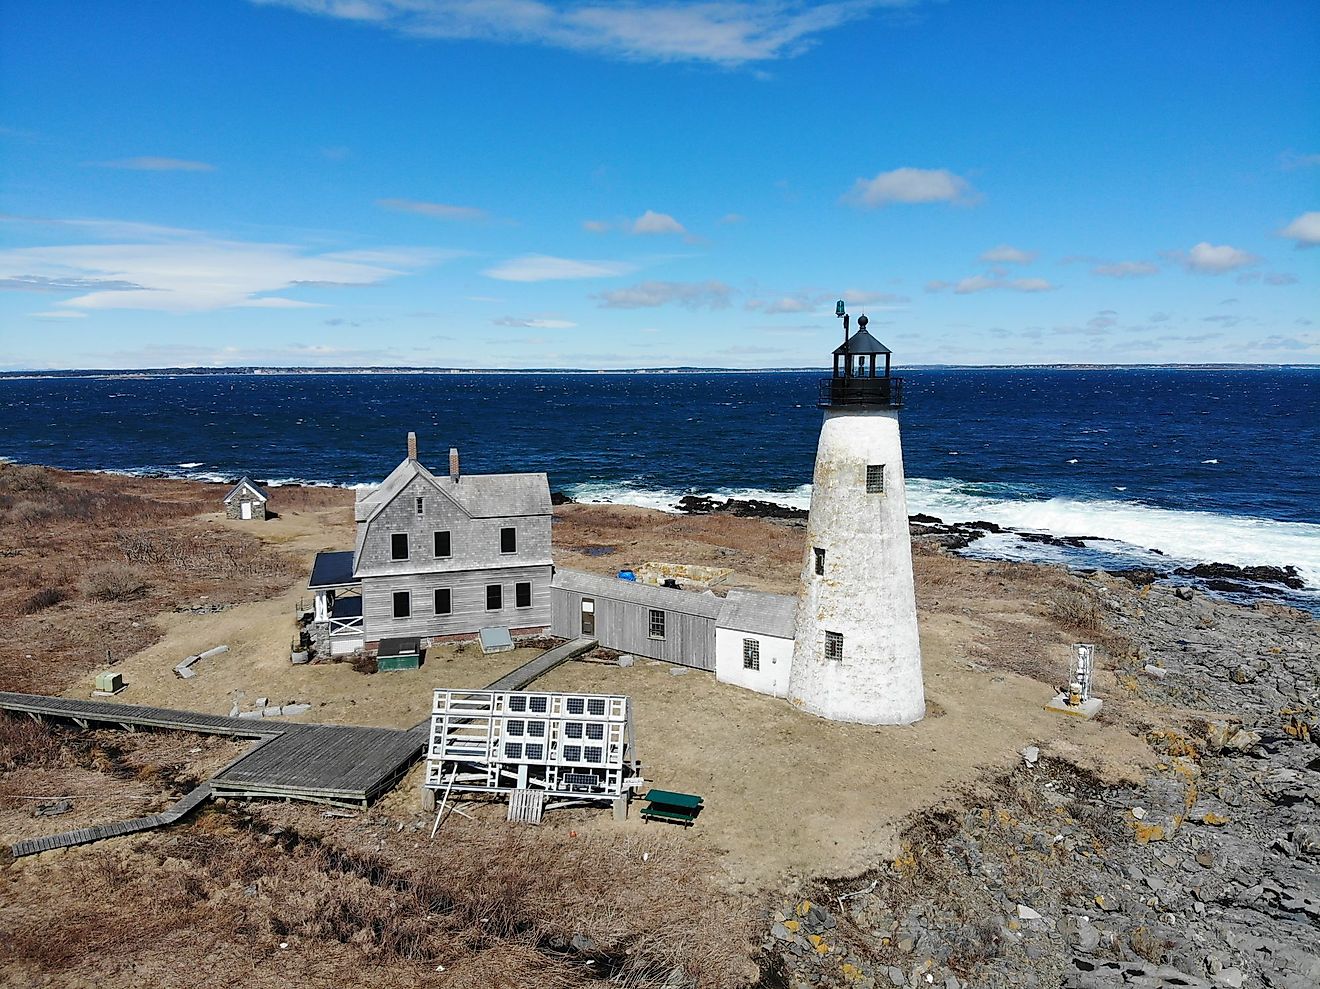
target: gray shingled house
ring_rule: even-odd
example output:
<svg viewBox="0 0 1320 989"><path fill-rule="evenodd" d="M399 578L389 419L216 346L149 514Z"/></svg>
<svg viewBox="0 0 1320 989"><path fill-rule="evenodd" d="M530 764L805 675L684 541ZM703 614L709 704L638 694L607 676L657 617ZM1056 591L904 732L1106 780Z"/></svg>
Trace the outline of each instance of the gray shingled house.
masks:
<svg viewBox="0 0 1320 989"><path fill-rule="evenodd" d="M229 492L224 499L227 517L231 519L252 520L266 520L268 495L245 475Z"/></svg>
<svg viewBox="0 0 1320 989"><path fill-rule="evenodd" d="M408 434L408 457L376 488L359 493L355 508L357 535L350 573L345 573L346 554L321 554L310 586L317 594L316 619L329 625L344 644L352 640L373 651L384 638L416 637L424 640L469 637L487 627L504 627L515 635L540 633L551 625L551 501L545 473L462 475L457 451L451 449L448 475L436 475L418 460L415 434Z"/></svg>

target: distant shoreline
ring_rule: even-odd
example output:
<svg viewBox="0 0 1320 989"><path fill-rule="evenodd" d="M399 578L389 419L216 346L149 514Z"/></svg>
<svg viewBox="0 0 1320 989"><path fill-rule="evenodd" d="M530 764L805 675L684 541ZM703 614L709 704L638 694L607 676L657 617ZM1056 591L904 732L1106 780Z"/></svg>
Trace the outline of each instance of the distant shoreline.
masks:
<svg viewBox="0 0 1320 989"><path fill-rule="evenodd" d="M677 366L673 367L600 369L596 368L475 368L384 366L345 367L288 367L236 366L232 367L182 367L127 369L35 369L0 371L0 380L111 379L175 377L346 375L641 375L793 373L829 374L829 367L779 367L745 368ZM1208 363L1106 364L1045 363L1037 364L975 365L953 364L905 364L899 371L952 370L1016 371L1033 370L1154 370L1223 371L1320 370L1320 364L1302 363Z"/></svg>

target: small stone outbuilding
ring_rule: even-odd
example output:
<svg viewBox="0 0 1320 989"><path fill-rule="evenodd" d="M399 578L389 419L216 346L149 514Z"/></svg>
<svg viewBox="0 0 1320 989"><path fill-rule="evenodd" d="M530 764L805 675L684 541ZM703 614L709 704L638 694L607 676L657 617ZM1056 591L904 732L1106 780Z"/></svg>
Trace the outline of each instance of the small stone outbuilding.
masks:
<svg viewBox="0 0 1320 989"><path fill-rule="evenodd" d="M268 495L245 475L224 498L227 518L239 520L265 520L267 516Z"/></svg>

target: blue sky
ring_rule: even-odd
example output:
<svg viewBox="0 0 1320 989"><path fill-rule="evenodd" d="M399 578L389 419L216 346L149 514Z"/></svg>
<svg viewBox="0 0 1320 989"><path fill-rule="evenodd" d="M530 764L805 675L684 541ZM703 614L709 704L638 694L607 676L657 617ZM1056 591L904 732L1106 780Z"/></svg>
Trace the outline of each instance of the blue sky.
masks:
<svg viewBox="0 0 1320 989"><path fill-rule="evenodd" d="M601 0L212 0L208 3L9 0L0 9L0 368L379 364L475 367L820 366L839 338L832 301L843 296L903 363L1320 362L1320 12L1313 3L803 2L606 3Z"/></svg>

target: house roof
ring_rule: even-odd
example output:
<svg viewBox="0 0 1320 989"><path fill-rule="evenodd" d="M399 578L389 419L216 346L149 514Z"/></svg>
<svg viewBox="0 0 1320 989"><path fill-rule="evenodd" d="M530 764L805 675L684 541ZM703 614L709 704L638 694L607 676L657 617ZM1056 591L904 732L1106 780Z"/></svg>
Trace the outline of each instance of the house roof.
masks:
<svg viewBox="0 0 1320 989"><path fill-rule="evenodd" d="M631 581L574 570L557 569L552 580L552 586L598 597L641 605L651 608L717 619L725 602L711 592L694 592Z"/></svg>
<svg viewBox="0 0 1320 989"><path fill-rule="evenodd" d="M267 494L246 476L243 476L222 500L227 504L245 487L255 494L260 501L265 502L269 500Z"/></svg>
<svg viewBox="0 0 1320 989"><path fill-rule="evenodd" d="M865 329L859 329L843 344L834 350L834 355L891 354L890 349L876 339Z"/></svg>
<svg viewBox="0 0 1320 989"><path fill-rule="evenodd" d="M732 589L725 600L717 622L717 627L790 639L794 638L797 603L797 597L736 589Z"/></svg>
<svg viewBox="0 0 1320 989"><path fill-rule="evenodd" d="M421 477L452 499L472 518L485 518L548 515L552 511L547 474L543 473L461 475L457 481L434 474L418 461L406 459L375 489L359 490L355 506L355 521L367 522L416 478Z"/></svg>
<svg viewBox="0 0 1320 989"><path fill-rule="evenodd" d="M353 576L354 551L338 551L336 552L318 552L315 558L308 587L312 589L320 588L339 587L358 583Z"/></svg>

